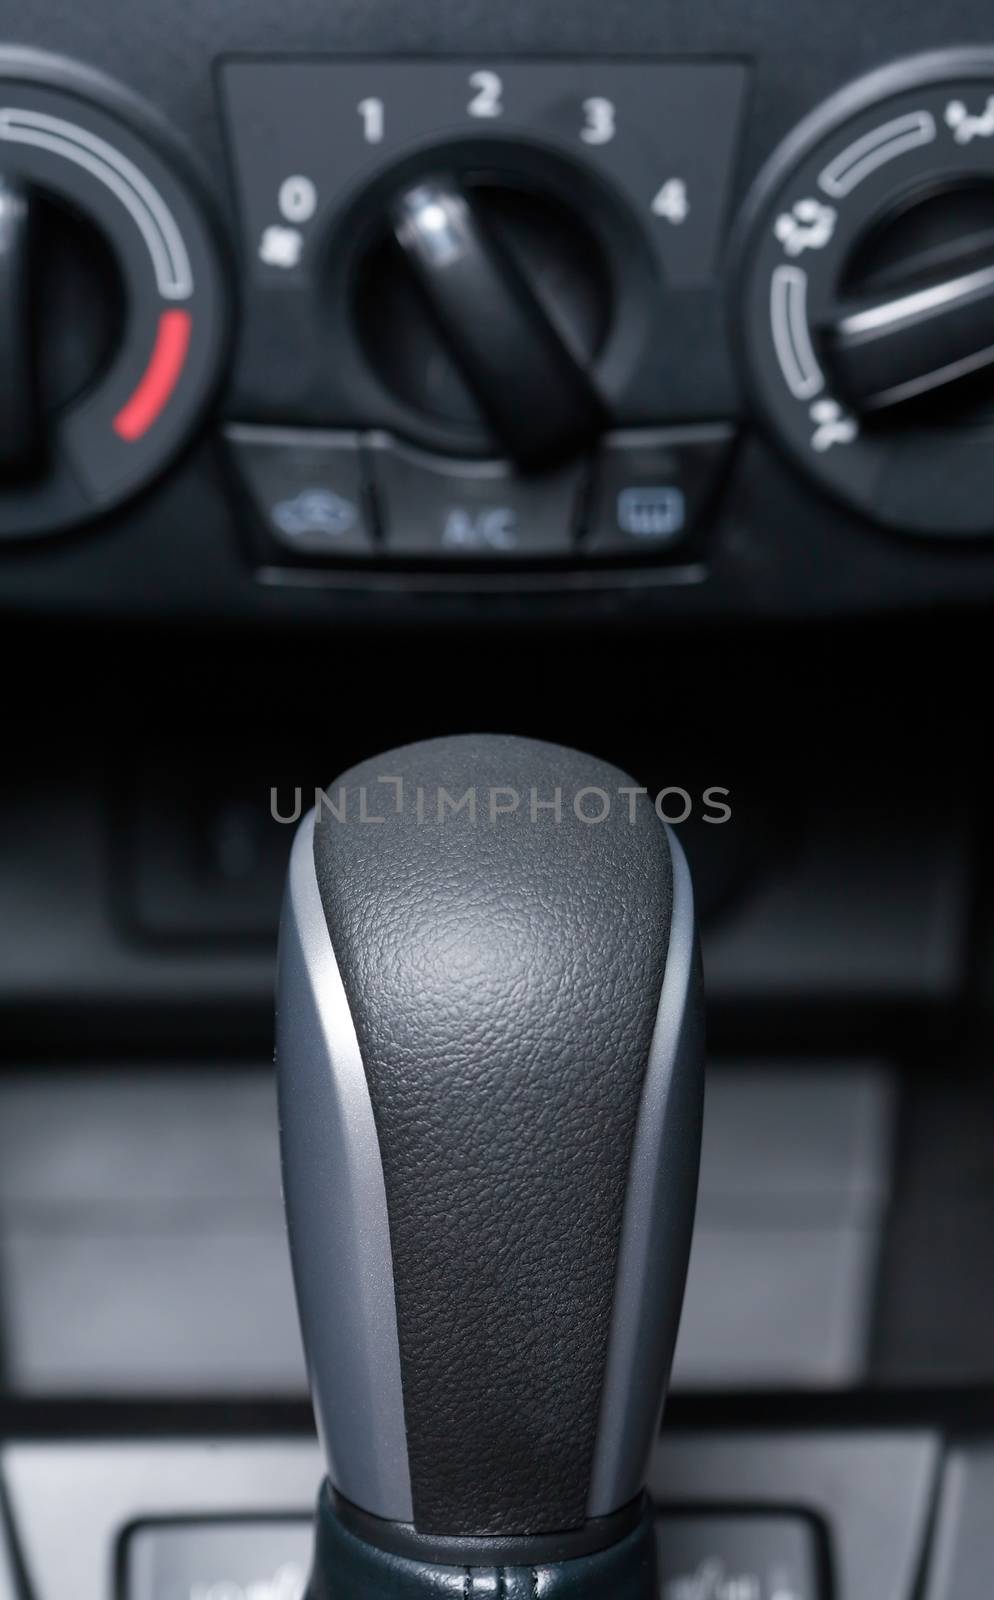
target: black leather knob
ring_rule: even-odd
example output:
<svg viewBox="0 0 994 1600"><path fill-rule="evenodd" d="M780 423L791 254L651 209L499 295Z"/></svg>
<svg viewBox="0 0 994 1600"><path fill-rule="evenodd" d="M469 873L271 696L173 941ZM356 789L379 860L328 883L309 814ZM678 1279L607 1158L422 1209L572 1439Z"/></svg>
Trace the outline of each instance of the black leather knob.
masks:
<svg viewBox="0 0 994 1600"><path fill-rule="evenodd" d="M569 1555L605 1545L634 1524L678 1324L696 1192L702 1089L699 983L690 882L681 851L644 794L618 769L557 746L483 735L414 745L361 765L334 782L296 839L281 938L278 1057L285 1192L299 1305L317 1413L334 1490L371 1527L406 1529L412 1551L464 1562L481 1541L498 1540L503 1559Z"/></svg>

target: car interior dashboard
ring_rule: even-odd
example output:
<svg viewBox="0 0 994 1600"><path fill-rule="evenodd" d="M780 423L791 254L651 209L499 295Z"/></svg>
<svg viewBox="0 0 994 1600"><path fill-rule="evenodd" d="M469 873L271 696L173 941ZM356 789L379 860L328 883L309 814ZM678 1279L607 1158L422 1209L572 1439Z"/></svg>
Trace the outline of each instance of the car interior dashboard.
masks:
<svg viewBox="0 0 994 1600"><path fill-rule="evenodd" d="M590 1543L470 1553L519 1526L445 1499L427 1445L446 1420L450 1362L420 1412L398 1184L423 1120L401 1117L375 1040L414 1051L406 1027L357 991L408 970L380 925L422 891L436 814L401 815L401 789L361 794L361 825L314 846L318 886L370 1082L390 1214L414 1511L387 1514L346 1491L353 1432L386 1434L391 1353L373 1377L366 1327L326 1355L301 1260L317 1226L290 1179L309 1121L272 1069L280 909L278 1029L286 1029L297 828L345 807L333 775L458 734L477 738L475 761L528 762L504 735L592 753L630 776L630 848L642 795L673 837L667 895L688 858L702 955L708 1038L699 1191L669 1397L646 1477L661 1600L966 1600L989 1591L994 1515L994 864L989 838L990 621L994 600L994 32L980 1L814 0L164 0L0 0L0 650L5 682L0 828L0 1600L358 1600L359 1595L642 1600L633 1578L561 1578L604 1552ZM584 773L547 859L533 842L561 796L537 753L542 779L493 771L472 908L498 936L522 883L549 919L579 872L584 917L515 931L521 967L487 1027L467 1009L483 980L463 939L417 967L435 1061L442 1019L493 1060L545 996L545 1027L559 1026L563 993L544 972L560 939L589 943L631 864L622 847L602 883L591 812L614 780ZM381 1538L366 1516L415 1529L381 1548L415 1567L425 1527L466 1588L377 1587L347 1542ZM503 1124L467 1118L476 1089L453 1077L450 1125L480 1186L517 1205L484 1157ZM612 1002L637 980L648 854L625 891ZM504 1133L566 1150L584 1118L552 1124L553 1091ZM438 1256L435 1288L490 1235L476 1213ZM532 1348L511 1293L485 1322L501 1350ZM463 754L422 746L441 821ZM334 1315L345 1329L375 1276L364 1256ZM322 1364L356 1395L349 1433L323 1387ZM567 1035L578 1074L603 1021L602 1008ZM340 1498L313 1530L326 1453ZM547 1570L530 1589L472 1574ZM499 1479L503 1494L526 1476L515 1454ZM607 1460L608 1401L591 1459ZM576 1201L595 1207L601 1167Z"/></svg>

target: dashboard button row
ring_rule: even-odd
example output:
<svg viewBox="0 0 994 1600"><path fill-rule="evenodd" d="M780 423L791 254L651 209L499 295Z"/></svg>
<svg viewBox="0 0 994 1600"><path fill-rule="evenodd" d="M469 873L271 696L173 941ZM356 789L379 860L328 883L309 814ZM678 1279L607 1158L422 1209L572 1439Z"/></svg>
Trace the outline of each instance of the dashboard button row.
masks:
<svg viewBox="0 0 994 1600"><path fill-rule="evenodd" d="M226 440L239 476L254 505L267 564L379 561L498 564L609 559L683 559L721 482L731 451L735 430L719 423L679 429L633 430L606 436L595 459L536 474L521 474L508 462L445 457L424 451L385 433L282 429L236 425L226 429Z"/></svg>

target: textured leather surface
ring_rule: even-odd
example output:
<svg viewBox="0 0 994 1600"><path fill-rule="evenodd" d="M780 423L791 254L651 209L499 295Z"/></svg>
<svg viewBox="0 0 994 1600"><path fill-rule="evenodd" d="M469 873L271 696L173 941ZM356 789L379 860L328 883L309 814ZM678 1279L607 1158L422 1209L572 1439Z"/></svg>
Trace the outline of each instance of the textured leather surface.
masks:
<svg viewBox="0 0 994 1600"><path fill-rule="evenodd" d="M454 1535L530 1534L578 1527L584 1522L632 1137L666 958L673 885L667 836L648 799L618 794L633 782L612 767L558 747L492 735L417 744L354 769L328 787L344 823L325 808L315 830L316 875L367 1072L384 1167L392 1244L415 1527L421 1532ZM591 787L611 796L607 821L579 822L573 800ZM458 798L473 789L477 807L437 820L438 789ZM521 797L518 809L490 817L490 793L513 790ZM531 816L530 792L547 801L562 789L562 821L546 810ZM589 817L599 814L604 800L590 793L579 800ZM403 803L396 808L396 789L382 778L403 779Z"/></svg>
<svg viewBox="0 0 994 1600"><path fill-rule="evenodd" d="M658 1590L655 1538L652 1510L647 1506L641 1521L633 1532L607 1551L561 1563L534 1566L462 1567L415 1561L381 1551L357 1538L336 1519L326 1489L319 1498L314 1565L307 1593L309 1600L656 1600Z"/></svg>
<svg viewBox="0 0 994 1600"><path fill-rule="evenodd" d="M444 1566L500 1567L546 1565L568 1562L603 1551L620 1543L635 1529L644 1511L644 1492L611 1515L591 1517L580 1527L552 1533L518 1535L452 1536L419 1532L412 1523L387 1519L365 1512L329 1483L331 1509L345 1528L363 1543L418 1563L431 1563Z"/></svg>

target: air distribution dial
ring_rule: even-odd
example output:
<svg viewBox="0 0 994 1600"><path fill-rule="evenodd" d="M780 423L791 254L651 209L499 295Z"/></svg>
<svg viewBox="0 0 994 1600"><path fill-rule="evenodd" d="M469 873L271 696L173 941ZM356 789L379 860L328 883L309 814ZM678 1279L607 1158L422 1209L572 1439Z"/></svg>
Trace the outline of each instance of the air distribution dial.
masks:
<svg viewBox="0 0 994 1600"><path fill-rule="evenodd" d="M898 64L857 84L821 109L786 142L758 183L745 224L744 300L736 316L740 340L759 405L775 435L812 476L842 500L889 527L916 534L976 536L994 533L994 51L935 54Z"/></svg>
<svg viewBox="0 0 994 1600"><path fill-rule="evenodd" d="M53 533L109 510L150 483L189 438L217 380L226 337L225 297L216 239L178 157L161 153L163 132L131 97L96 75L34 52L0 51L0 538Z"/></svg>

